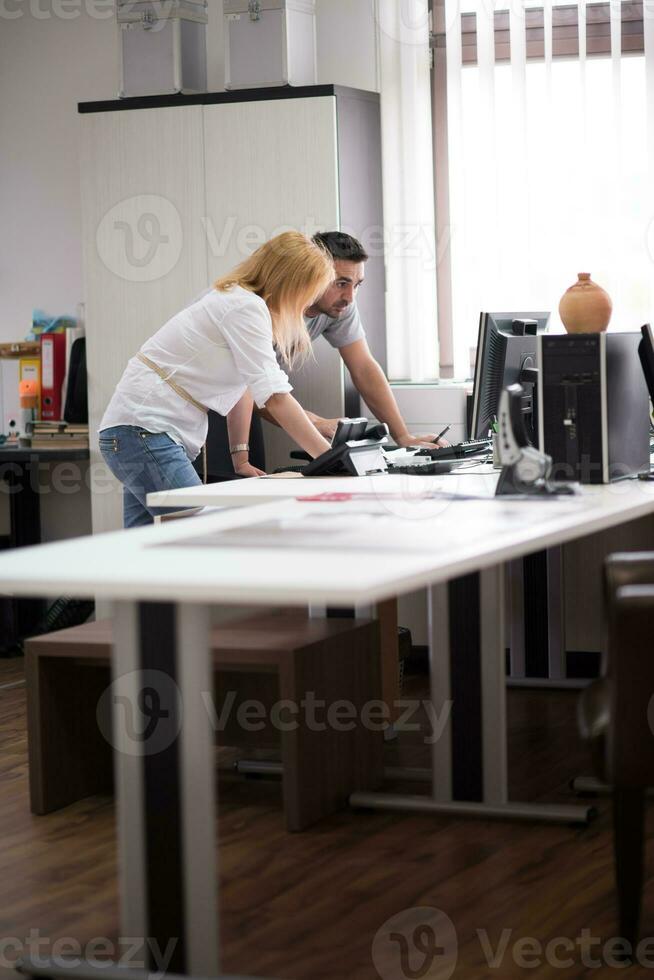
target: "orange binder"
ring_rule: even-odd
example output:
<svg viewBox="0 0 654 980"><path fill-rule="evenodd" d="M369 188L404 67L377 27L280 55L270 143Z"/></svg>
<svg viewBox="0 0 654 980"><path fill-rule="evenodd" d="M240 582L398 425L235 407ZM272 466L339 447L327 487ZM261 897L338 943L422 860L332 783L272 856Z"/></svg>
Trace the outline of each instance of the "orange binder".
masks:
<svg viewBox="0 0 654 980"><path fill-rule="evenodd" d="M38 357L24 357L19 359L19 393L21 408L25 408L34 409L34 415L38 418L40 407L41 367L40 352ZM24 397L30 399L30 404L23 404Z"/></svg>

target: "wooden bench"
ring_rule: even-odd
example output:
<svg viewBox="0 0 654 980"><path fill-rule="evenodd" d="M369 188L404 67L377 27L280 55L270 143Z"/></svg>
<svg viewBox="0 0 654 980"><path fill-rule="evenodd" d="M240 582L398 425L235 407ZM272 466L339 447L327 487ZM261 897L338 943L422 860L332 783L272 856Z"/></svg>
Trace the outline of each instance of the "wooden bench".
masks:
<svg viewBox="0 0 654 980"><path fill-rule="evenodd" d="M216 734L219 745L254 746L278 745L282 752L284 805L288 830L299 831L346 805L349 795L356 790L377 788L382 778L383 733L361 723L363 705L381 697L379 624L375 622L343 619L308 619L304 613L286 612L251 617L216 628L212 634L216 714L220 716L226 697L230 696L229 722ZM112 749L99 730L96 714L97 704L110 682L112 623L104 620L30 639L25 645L31 810L43 815L92 794L112 792ZM343 700L354 706L355 725L323 725L324 711L317 726L303 709L293 716L294 725L271 726L270 710L275 702L288 701L300 707L309 691L317 702L333 705ZM267 719L261 732L245 731L237 718L239 706L250 699L264 706L259 713Z"/></svg>

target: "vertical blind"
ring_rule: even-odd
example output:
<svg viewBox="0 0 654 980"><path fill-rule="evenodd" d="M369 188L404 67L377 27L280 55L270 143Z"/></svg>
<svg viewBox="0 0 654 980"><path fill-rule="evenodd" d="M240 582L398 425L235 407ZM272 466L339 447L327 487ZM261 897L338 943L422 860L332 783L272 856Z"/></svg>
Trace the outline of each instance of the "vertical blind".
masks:
<svg viewBox="0 0 654 980"><path fill-rule="evenodd" d="M505 0L442 0L442 17L437 20L435 43L436 75L440 59L446 60L446 87L435 85L435 139L447 141L449 221L446 248L440 248L439 290L450 289L451 322L438 325L452 343L440 345L452 354L442 373L462 377L469 376L480 311L552 311L553 329L561 328L557 310L561 294L585 270L611 294L615 308L610 329L633 330L652 317L654 294L654 135L654 0L641 4L629 2L563 4L514 0L509 8Z"/></svg>
<svg viewBox="0 0 654 980"><path fill-rule="evenodd" d="M386 262L386 289L388 372L391 379L419 381L437 377L439 364L436 291L436 254L434 207L432 117L430 72L429 21L428 0L375 0L378 37L382 124L384 202L384 247Z"/></svg>

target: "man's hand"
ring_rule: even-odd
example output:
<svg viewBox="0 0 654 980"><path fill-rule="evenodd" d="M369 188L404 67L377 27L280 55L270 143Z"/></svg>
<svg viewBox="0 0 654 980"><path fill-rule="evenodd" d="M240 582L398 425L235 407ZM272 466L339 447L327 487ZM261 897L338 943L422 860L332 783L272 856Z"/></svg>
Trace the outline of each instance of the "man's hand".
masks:
<svg viewBox="0 0 654 980"><path fill-rule="evenodd" d="M396 444L404 448L409 448L415 446L422 448L425 447L429 448L442 447L450 445L448 441L444 439L437 440L436 434L431 435L429 434L413 435L408 433L396 439Z"/></svg>
<svg viewBox="0 0 654 980"><path fill-rule="evenodd" d="M332 441L338 424L341 419L327 419L311 414L311 420L322 436L330 442Z"/></svg>
<svg viewBox="0 0 654 980"><path fill-rule="evenodd" d="M445 440L434 441L437 435L413 435L409 433L388 381L382 369L369 350L366 340L362 338L338 349L355 386L374 418L387 424L392 437L397 445L406 448L414 446L434 448L449 445Z"/></svg>
<svg viewBox="0 0 654 980"><path fill-rule="evenodd" d="M234 465L234 469L236 474L243 477L253 477L266 476L265 472L252 465L247 461L245 461Z"/></svg>

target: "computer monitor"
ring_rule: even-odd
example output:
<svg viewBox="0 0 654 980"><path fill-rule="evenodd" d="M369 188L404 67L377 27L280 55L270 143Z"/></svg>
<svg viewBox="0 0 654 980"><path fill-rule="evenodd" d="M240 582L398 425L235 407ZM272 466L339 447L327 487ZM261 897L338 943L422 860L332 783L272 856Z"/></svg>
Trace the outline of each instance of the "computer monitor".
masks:
<svg viewBox="0 0 654 980"><path fill-rule="evenodd" d="M651 402L654 406L654 332L650 324L648 323L641 327L642 338L638 347L638 353L649 392Z"/></svg>
<svg viewBox="0 0 654 980"><path fill-rule="evenodd" d="M527 429L533 433L535 426L533 412L535 404L534 391L537 378L537 335L546 331L550 314L546 312L513 312L493 313L481 312L480 319L474 381L472 414L470 432L470 439L482 439L487 437L493 421L497 416L502 388L518 383L525 389L523 412L532 418L526 419Z"/></svg>

